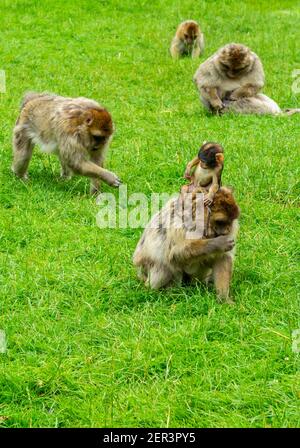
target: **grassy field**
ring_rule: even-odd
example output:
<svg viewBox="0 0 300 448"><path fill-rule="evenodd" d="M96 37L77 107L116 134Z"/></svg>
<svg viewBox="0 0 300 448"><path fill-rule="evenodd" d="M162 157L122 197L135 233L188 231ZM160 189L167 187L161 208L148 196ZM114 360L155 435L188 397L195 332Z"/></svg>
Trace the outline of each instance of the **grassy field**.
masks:
<svg viewBox="0 0 300 448"><path fill-rule="evenodd" d="M200 61L188 59L174 62L167 51L178 22L193 17L202 25L206 40L204 59L225 43L233 41L248 45L261 56L266 72L265 92L283 107L299 107L300 95L292 92L292 71L300 68L299 39L300 2L295 0L212 1L131 0L75 1L1 0L1 68L6 72L7 92L1 95L0 236L0 327L7 335L7 352L0 355L0 425L10 427L126 426L277 427L300 426L300 396L299 355L292 351L292 331L300 327L299 304L299 117L210 117L203 111L191 80ZM75 177L69 182L60 181L58 159L35 152L30 169L30 182L25 184L14 178L10 171L12 130L22 94L26 90L49 91L68 96L88 96L101 102L112 112L117 130L108 155L107 167L116 172L128 186L128 193L176 192L183 182L182 175L186 162L193 157L203 140L216 140L225 146L226 160L223 182L233 185L242 211L241 226L232 291L236 303L233 307L217 304L215 294L201 286L171 289L157 292L147 291L137 279L130 259L142 229L99 229L96 225L97 203L89 195L89 181ZM105 186L103 190L118 195L117 191Z"/></svg>

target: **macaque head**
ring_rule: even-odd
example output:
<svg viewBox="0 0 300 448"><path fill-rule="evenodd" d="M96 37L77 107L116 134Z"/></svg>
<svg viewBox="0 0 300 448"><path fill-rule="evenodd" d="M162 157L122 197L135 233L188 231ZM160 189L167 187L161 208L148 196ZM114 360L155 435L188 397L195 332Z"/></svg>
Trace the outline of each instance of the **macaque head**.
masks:
<svg viewBox="0 0 300 448"><path fill-rule="evenodd" d="M188 45L192 45L194 42L199 36L200 32L199 25L194 21L187 21L182 24L180 36L181 40L182 40Z"/></svg>
<svg viewBox="0 0 300 448"><path fill-rule="evenodd" d="M219 50L217 62L220 71L224 73L228 77L233 79L237 78L245 73L251 69L254 59L249 48L241 44L232 43L225 46Z"/></svg>
<svg viewBox="0 0 300 448"><path fill-rule="evenodd" d="M224 161L224 150L222 146L220 144L212 142L205 142L201 147L198 154L198 158L200 159L202 167L211 169L214 168L218 165L223 165Z"/></svg>
<svg viewBox="0 0 300 448"><path fill-rule="evenodd" d="M106 143L109 138L113 133L113 125L112 118L109 112L105 109L88 109L85 114L85 124L89 133L91 140L91 144L93 149L97 149L101 147Z"/></svg>
<svg viewBox="0 0 300 448"><path fill-rule="evenodd" d="M210 226L212 231L216 236L229 234L232 228L232 224L234 220L238 218L240 214L239 208L234 198L231 188L227 187L221 187L214 197L213 203L211 207L210 222Z"/></svg>

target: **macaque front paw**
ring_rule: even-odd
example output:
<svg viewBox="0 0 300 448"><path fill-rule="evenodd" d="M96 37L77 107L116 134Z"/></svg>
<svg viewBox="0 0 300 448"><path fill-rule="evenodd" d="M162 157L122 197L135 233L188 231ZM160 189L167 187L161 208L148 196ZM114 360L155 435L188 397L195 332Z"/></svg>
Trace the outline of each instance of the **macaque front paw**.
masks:
<svg viewBox="0 0 300 448"><path fill-rule="evenodd" d="M117 188L120 186L122 182L121 181L115 173L105 170L105 172L103 175L103 180L109 185Z"/></svg>
<svg viewBox="0 0 300 448"><path fill-rule="evenodd" d="M225 107L223 103L221 101L220 103L216 103L212 104L212 110L214 114L221 115L224 108Z"/></svg>
<svg viewBox="0 0 300 448"><path fill-rule="evenodd" d="M235 244L235 241L232 239L228 239L228 236L226 235L222 235L217 237L216 237L218 248L222 251L226 252L230 251L234 248Z"/></svg>

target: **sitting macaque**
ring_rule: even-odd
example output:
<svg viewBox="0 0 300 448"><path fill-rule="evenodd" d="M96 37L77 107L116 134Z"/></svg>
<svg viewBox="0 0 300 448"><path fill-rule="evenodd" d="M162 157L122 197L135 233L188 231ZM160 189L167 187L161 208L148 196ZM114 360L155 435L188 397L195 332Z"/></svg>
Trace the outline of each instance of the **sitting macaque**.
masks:
<svg viewBox="0 0 300 448"><path fill-rule="evenodd" d="M215 114L223 114L229 112L241 114L249 114L292 115L300 112L300 109L288 109L283 112L275 101L260 92L264 85L264 72L262 63L258 55L242 44L231 43L224 46L200 65L193 78L195 84L199 92L201 101L207 110Z"/></svg>
<svg viewBox="0 0 300 448"><path fill-rule="evenodd" d="M203 51L204 47L204 38L200 28L197 22L193 20L186 20L179 25L176 32L175 36L172 41L170 49L171 54L173 58L178 58L184 56L190 56L193 58L199 57Z"/></svg>
<svg viewBox="0 0 300 448"><path fill-rule="evenodd" d="M181 191L186 192L191 192L198 187L205 187L208 191L204 198L204 205L210 205L213 201L215 194L219 189L221 185L221 178L224 162L224 152L223 148L220 144L212 142L206 142L201 147L199 151L198 156L188 163L184 175L185 178L191 180L191 184L183 186ZM192 169L196 167L193 172L192 174Z"/></svg>
<svg viewBox="0 0 300 448"><path fill-rule="evenodd" d="M21 106L21 110L14 129L13 147L14 155L12 170L18 177L26 179L28 166L31 159L34 145L38 144L43 152L57 154L61 163L61 177L69 177L74 173L91 178L91 193L96 193L99 189L100 179L113 187L118 187L121 183L117 175L103 168L105 154L111 141L114 129L112 118L109 112L95 101L85 98L70 98L44 93L28 93L24 98Z"/></svg>
<svg viewBox="0 0 300 448"><path fill-rule="evenodd" d="M237 101L242 98L254 97L264 85L264 73L262 64L259 57L247 47L241 44L232 43L224 46L200 65L194 76L194 81L199 91L201 100L210 111L215 113L224 112L225 105L224 101Z"/></svg>
<svg viewBox="0 0 300 448"><path fill-rule="evenodd" d="M134 265L138 268L138 276L148 287L156 289L182 283L183 280L197 279L207 283L213 279L219 300L230 302L229 290L233 268L234 248L238 230L239 207L236 203L231 190L226 187L221 187L216 193L210 211L206 206L202 209L204 213L201 217L204 222L206 236L202 236L196 239L188 237L188 230L182 218L182 207L177 207L179 201L184 201L187 196L192 198L193 204L191 213L196 215L194 204L197 200L197 194L203 189L195 190L191 195L184 192L169 201L150 221L144 231L137 245L133 258Z"/></svg>

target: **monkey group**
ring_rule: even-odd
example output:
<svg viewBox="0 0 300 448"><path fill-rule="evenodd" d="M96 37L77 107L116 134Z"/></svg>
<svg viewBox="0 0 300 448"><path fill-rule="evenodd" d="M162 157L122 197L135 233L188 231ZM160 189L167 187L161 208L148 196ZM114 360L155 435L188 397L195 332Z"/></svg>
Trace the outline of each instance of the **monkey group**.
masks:
<svg viewBox="0 0 300 448"><path fill-rule="evenodd" d="M233 267L234 248L238 231L239 208L229 187L222 186L221 179L224 163L224 149L219 143L205 142L200 148L197 156L187 164L184 176L190 183L182 186L179 194L173 198L151 219L138 242L133 258L140 279L151 288L160 288L198 279L206 283L213 282L219 299L231 303L229 290ZM101 181L118 188L122 182L116 174L104 168L105 157L114 133L114 125L110 112L96 101L82 97L68 98L52 94L31 92L24 96L13 134L13 156L12 171L20 178L26 180L34 145L38 145L43 152L56 154L60 161L62 178L68 178L75 174L90 178L90 194L99 194ZM225 113L287 115L299 113L300 109L289 109L283 112L274 100L261 93L264 83L264 72L262 62L256 54L244 45L232 43L224 46L200 65L193 78L202 103L209 113L220 115ZM193 20L186 20L179 25L170 47L171 56L175 59L185 56L200 57L204 50L204 35L198 23ZM188 236L190 228L183 219L178 226L178 219L187 214L192 226L196 226L198 193L203 201L204 233L196 239ZM191 198L191 208L187 211L184 206L187 197Z"/></svg>

